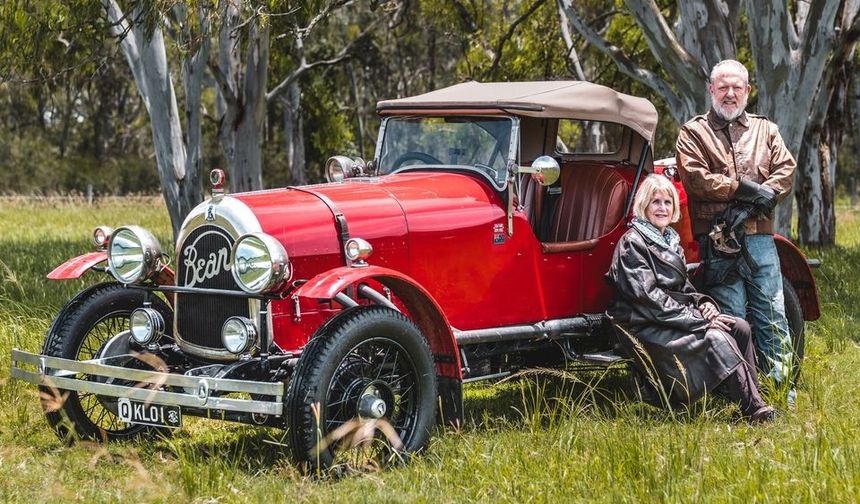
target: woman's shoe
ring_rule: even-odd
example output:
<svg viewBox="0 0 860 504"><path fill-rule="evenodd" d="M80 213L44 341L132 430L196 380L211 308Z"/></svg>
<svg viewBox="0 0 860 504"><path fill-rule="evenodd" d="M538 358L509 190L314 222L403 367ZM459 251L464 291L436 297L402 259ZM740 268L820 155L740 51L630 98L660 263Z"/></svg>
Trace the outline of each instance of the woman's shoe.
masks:
<svg viewBox="0 0 860 504"><path fill-rule="evenodd" d="M751 415L749 416L748 421L751 423L768 423L774 421L776 418L776 412L773 407L769 406L763 406L757 410Z"/></svg>

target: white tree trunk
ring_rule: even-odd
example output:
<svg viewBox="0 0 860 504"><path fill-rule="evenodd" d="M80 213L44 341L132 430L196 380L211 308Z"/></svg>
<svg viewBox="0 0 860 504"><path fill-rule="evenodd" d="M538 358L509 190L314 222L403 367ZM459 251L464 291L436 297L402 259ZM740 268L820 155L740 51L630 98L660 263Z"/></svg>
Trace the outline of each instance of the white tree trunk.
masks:
<svg viewBox="0 0 860 504"><path fill-rule="evenodd" d="M234 152L234 164L233 191L256 190L262 188L262 149L263 131L266 115L266 97L269 55L269 25L261 26L256 22L251 25L248 43L242 91L242 103L244 109L241 113L241 120L236 124L233 142Z"/></svg>
<svg viewBox="0 0 860 504"><path fill-rule="evenodd" d="M739 27L741 0L715 0L706 2L692 1L678 2L679 15L674 25L674 30L680 43L702 66L707 75L710 71L715 64L724 59L735 59L737 51L735 40Z"/></svg>
<svg viewBox="0 0 860 504"><path fill-rule="evenodd" d="M225 109L219 125L219 140L226 160L231 191L236 192L255 190L262 188L262 153L261 148L266 108L266 93L269 51L269 24L256 17L245 22L246 28L241 27L240 12L232 2L227 2L224 10L219 41L220 47L219 64L212 68ZM247 39L243 60L242 55L242 30L247 28Z"/></svg>
<svg viewBox="0 0 860 504"><path fill-rule="evenodd" d="M201 198L199 187L188 183L186 167L186 155L176 98L168 67L165 45L160 27L156 26L151 37L147 38L141 25L129 26L128 22L115 0L102 0L113 34L119 38L121 48L129 64L138 89L149 114L158 172L175 236L185 216ZM141 14L136 3L130 19L138 19Z"/></svg>
<svg viewBox="0 0 860 504"><path fill-rule="evenodd" d="M801 226L801 240L810 243L826 243L832 234L827 228L834 228L832 191L835 168L836 128L844 128L842 121L829 115L828 105L836 83L828 66L840 66L856 44L860 33L860 0L844 0L800 2L793 17L787 2L744 0L758 90L757 111L777 123L787 146L799 158L798 185L804 188L804 196L798 199L800 213L808 223ZM674 35L654 0L625 0L632 16L640 27L650 49L670 77L671 85L651 70L639 67L618 48L605 40L579 17L571 0L557 0L571 23L592 45L610 56L621 71L652 88L664 98L675 120L683 122L696 113L704 112L709 105L705 86L710 68L719 60L735 57L734 39L738 28L741 0L716 0L712 2L680 2ZM791 197L778 206L776 214L776 231L788 236L791 219Z"/></svg>
<svg viewBox="0 0 860 504"><path fill-rule="evenodd" d="M819 187L811 178L822 179L822 167L813 151L818 151L818 136L826 114L815 114L813 103L822 81L827 58L833 47L835 20L841 2L815 2L800 10L796 20L792 18L787 5L760 0L746 0L747 11L757 13L748 22L753 56L756 63L756 80L758 87L758 113L765 115L780 126L780 132L789 150L800 158L802 142L808 142L803 162L812 164L801 167L796 176L809 178L810 187ZM775 215L775 231L789 237L792 212L792 198L786 198L777 208ZM813 213L824 219L817 201L812 208L806 206L811 200L802 200L797 202L802 213L811 219ZM809 129L810 114L818 117ZM829 94L829 89L823 89L822 93ZM811 128L812 135L804 135Z"/></svg>
<svg viewBox="0 0 860 504"><path fill-rule="evenodd" d="M187 8L183 4L176 16L182 21L182 35L184 43L189 43L197 35L198 44L192 46L195 50L182 59L182 82L185 95L186 145L186 180L184 184L188 186L187 197L192 197L187 203L191 208L202 200L202 188L201 184L203 148L202 119L202 95L204 78L210 51L210 27L208 18L202 10L198 11L198 16L200 20L200 34L191 33L190 24L187 18Z"/></svg>

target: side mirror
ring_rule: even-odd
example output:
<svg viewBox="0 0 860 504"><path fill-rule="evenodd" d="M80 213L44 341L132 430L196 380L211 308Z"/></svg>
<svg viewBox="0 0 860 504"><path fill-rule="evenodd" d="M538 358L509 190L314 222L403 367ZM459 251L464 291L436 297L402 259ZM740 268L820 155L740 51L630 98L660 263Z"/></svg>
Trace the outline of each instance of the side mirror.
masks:
<svg viewBox="0 0 860 504"><path fill-rule="evenodd" d="M560 178L560 168L558 163L552 156L544 155L535 159L531 166L518 166L517 173L530 173L533 179L541 185L546 187L553 184Z"/></svg>

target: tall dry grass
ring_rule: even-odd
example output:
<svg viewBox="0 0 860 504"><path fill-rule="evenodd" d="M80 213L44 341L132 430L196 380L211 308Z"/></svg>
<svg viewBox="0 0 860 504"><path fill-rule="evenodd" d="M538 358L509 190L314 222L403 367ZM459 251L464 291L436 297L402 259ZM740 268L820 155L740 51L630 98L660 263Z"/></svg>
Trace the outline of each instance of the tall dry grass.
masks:
<svg viewBox="0 0 860 504"><path fill-rule="evenodd" d="M103 201L93 208L78 202L0 200L0 355L6 356L0 374L0 501L23 502L249 502L532 502L779 502L860 502L860 314L860 212L840 208L838 246L828 251L806 251L824 261L816 273L823 306L822 320L807 325L807 352L796 410L785 411L773 425L753 426L734 422L731 408L716 400L681 415L624 398L628 382L624 372L533 371L495 385L471 385L466 388L467 421L461 429L435 436L428 449L405 466L334 480L307 477L289 463L282 448L283 432L191 419L171 438L112 445L81 443L68 447L55 437L43 420L36 388L9 379L8 356L12 346L37 351L53 315L70 296L97 278L59 283L46 282L43 275L66 258L88 250L89 233L94 225L146 224L166 243L170 224L157 201Z"/></svg>

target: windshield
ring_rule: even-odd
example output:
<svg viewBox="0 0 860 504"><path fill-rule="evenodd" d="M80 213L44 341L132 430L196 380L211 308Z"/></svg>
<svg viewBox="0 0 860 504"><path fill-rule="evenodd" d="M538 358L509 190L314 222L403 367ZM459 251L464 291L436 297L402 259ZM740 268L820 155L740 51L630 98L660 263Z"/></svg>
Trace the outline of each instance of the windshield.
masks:
<svg viewBox="0 0 860 504"><path fill-rule="evenodd" d="M464 169L478 172L490 178L499 189L504 186L509 162L513 161L516 154L512 148L512 138L516 139L516 123L514 119L505 117L391 117L384 122L381 143L378 148L379 174L391 173L409 167L439 167Z"/></svg>

